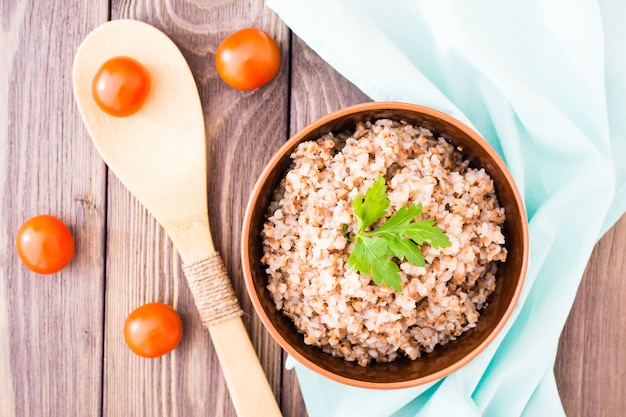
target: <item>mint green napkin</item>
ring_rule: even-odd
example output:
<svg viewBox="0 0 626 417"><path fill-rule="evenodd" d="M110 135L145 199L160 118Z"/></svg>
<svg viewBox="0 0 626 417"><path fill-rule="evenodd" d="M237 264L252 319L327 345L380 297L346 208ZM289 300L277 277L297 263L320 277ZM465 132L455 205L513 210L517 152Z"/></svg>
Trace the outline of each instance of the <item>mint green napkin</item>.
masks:
<svg viewBox="0 0 626 417"><path fill-rule="evenodd" d="M626 30L626 2L618 0L410 1L352 0L268 0L268 4L303 41L372 99L414 102L442 110L470 124L499 152L511 171L524 198L530 222L531 249L529 270L521 300L506 328L486 351L460 371L427 386L391 391L370 391L341 385L314 374L293 360L310 417L368 416L564 416L552 370L559 338L594 243L626 210Z"/></svg>

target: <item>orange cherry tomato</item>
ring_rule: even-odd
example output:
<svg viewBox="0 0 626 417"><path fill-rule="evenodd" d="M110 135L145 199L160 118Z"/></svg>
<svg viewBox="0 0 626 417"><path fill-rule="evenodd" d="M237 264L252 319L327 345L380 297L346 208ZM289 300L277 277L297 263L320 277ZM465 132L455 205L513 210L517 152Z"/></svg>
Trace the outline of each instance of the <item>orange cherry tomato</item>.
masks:
<svg viewBox="0 0 626 417"><path fill-rule="evenodd" d="M137 112L143 105L148 95L151 83L149 74L145 67L133 58L120 56L106 61L100 68L93 79L92 90L93 97L100 108L109 115L120 117L127 117Z"/></svg>
<svg viewBox="0 0 626 417"><path fill-rule="evenodd" d="M247 28L238 31L224 39L216 51L216 67L219 75L231 87L242 90L251 90L263 86L274 78L280 69L280 51L275 41L265 31L254 28Z"/></svg>
<svg viewBox="0 0 626 417"><path fill-rule="evenodd" d="M147 358L155 358L166 354L172 351L179 343L182 337L183 327L181 319L178 313L173 308L166 304L158 302L153 302L141 306L132 312L127 318L124 325L124 335L126 343L133 352L140 356Z"/></svg>
<svg viewBox="0 0 626 417"><path fill-rule="evenodd" d="M51 215L40 215L32 218L27 221L19 228L16 238L16 245L18 254L25 266L36 273L43 274L50 274L58 272L62 269L70 262L73 257L75 249L75 245L74 240L70 232L64 223L56 217Z"/></svg>

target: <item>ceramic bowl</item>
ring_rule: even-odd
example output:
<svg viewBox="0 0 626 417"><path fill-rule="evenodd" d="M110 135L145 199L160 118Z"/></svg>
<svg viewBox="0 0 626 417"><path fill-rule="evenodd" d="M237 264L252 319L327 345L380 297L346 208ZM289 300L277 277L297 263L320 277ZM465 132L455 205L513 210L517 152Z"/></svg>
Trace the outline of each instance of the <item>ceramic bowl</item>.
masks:
<svg viewBox="0 0 626 417"><path fill-rule="evenodd" d="M494 149L477 133L453 117L427 107L403 103L378 103L361 104L334 112L310 124L290 138L274 155L263 170L251 194L244 220L241 245L243 271L248 292L255 309L268 331L281 347L306 367L337 382L359 387L379 389L391 389L411 387L437 380L461 368L482 352L495 338L511 315L518 300L526 274L529 244L527 218L520 194L509 171ZM319 348L306 345L290 319L277 310L266 287L268 279L264 267L260 261L263 249L260 235L272 195L291 164L290 154L300 142L315 139L329 132L340 132L354 128L357 122L380 118L401 120L428 128L437 136L442 136L455 145L462 147L464 155L470 159L472 166L484 168L494 181L497 197L507 213L503 231L508 252L507 261L498 267L496 291L490 295L487 307L482 311L476 327L464 333L456 339L415 360L402 357L388 363L371 363L365 367L325 353Z"/></svg>

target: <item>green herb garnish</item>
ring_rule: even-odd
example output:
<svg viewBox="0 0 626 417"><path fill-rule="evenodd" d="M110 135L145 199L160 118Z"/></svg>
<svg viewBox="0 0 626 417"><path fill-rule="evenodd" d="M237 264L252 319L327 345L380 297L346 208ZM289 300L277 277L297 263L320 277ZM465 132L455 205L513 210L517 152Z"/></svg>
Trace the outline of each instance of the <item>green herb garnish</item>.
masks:
<svg viewBox="0 0 626 417"><path fill-rule="evenodd" d="M391 216L378 228L369 231L365 230L386 214L390 203L386 189L385 179L381 175L367 191L364 198L359 194L353 203L354 212L358 219L359 229L357 234L350 239L357 241L348 259L348 267L356 269L359 273L366 275L371 273L373 281L380 286L383 282L389 287L402 292L401 278L399 266L392 258L397 258L401 261L405 259L411 264L418 266L425 266L425 260L419 245L426 242L436 249L450 246L450 240L433 220L413 221L422 214L422 203L402 207Z"/></svg>

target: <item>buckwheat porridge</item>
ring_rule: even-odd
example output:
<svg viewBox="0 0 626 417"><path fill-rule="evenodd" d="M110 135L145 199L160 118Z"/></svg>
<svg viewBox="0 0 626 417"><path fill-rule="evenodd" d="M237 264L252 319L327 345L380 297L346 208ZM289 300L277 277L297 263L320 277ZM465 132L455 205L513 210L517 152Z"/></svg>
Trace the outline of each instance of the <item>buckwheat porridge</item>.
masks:
<svg viewBox="0 0 626 417"><path fill-rule="evenodd" d="M267 267L269 289L277 308L292 320L307 344L317 346L328 353L365 366L371 361L388 362L402 355L415 359L476 326L481 311L495 287L497 263L506 261L505 239L501 231L505 218L504 208L499 206L492 180L484 170L472 168L459 150L442 138L436 138L426 129L401 122L383 119L359 124L353 133L328 134L315 141L302 142L292 154L293 163L274 195L262 233L264 253L262 261ZM401 262L402 292L375 285L369 276L363 276L346 265L353 244L347 237L358 231L358 222L351 205L358 194L363 195L380 175L385 176L390 203L388 216L403 206L418 202L423 205L422 219L433 219L448 237L452 245L436 250L425 243L421 248L426 261L424 268Z"/></svg>

